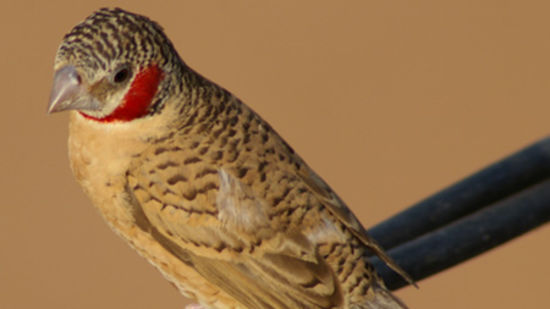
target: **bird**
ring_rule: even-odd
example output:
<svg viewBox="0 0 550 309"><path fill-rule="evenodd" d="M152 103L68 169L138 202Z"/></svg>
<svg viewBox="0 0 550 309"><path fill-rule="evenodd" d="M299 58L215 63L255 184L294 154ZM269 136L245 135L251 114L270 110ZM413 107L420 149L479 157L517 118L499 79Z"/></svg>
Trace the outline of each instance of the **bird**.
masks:
<svg viewBox="0 0 550 309"><path fill-rule="evenodd" d="M388 290L368 259L369 254L375 254L394 270L412 283L411 279L366 232L363 226L338 195L304 161L266 121L229 91L196 72L183 61L160 25L146 17L118 8L102 8L91 14L64 36L55 56L53 84L48 107L48 113L66 111L70 113L68 146L70 166L74 175L86 194L110 227L135 250L155 267L185 296L198 303L191 308L310 308L317 309L406 308L405 304Z"/></svg>

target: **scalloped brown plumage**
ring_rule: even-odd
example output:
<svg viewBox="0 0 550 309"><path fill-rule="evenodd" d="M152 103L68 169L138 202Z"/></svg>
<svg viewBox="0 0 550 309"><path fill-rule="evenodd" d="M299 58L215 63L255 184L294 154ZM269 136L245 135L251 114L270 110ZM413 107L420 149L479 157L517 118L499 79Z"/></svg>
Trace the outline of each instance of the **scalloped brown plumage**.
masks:
<svg viewBox="0 0 550 309"><path fill-rule="evenodd" d="M229 92L202 77L184 64L158 26L146 18L118 9L102 9L89 17L65 37L56 59L56 82L50 110L77 109L71 112L69 146L71 165L77 179L111 227L170 280L185 295L211 308L407 308L385 288L366 256L369 249L407 279L406 275L367 234L355 216L321 178L317 176L268 124ZM134 76L146 73L151 66L162 70L156 93L134 119L110 116L124 111L124 100L129 92L140 94ZM91 90L101 83L102 95L97 97ZM134 100L143 105L144 99L138 96Z"/></svg>

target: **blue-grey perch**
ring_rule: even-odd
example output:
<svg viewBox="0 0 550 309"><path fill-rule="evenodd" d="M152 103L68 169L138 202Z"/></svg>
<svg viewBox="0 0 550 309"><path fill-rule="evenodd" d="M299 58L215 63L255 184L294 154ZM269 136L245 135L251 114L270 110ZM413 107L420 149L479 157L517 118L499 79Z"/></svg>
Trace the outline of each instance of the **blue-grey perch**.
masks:
<svg viewBox="0 0 550 309"><path fill-rule="evenodd" d="M539 226L550 220L550 138L546 138L488 167L432 196L370 229L370 233L411 276L417 281L444 270L486 251ZM386 267L377 258L371 258L389 288L395 290L407 284L403 279Z"/></svg>

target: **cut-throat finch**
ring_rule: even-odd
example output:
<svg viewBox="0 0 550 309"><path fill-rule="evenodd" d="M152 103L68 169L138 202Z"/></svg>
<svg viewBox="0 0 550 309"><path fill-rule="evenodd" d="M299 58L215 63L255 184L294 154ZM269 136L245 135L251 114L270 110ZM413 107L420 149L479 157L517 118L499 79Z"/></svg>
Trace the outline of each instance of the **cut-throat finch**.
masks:
<svg viewBox="0 0 550 309"><path fill-rule="evenodd" d="M55 58L55 74L48 112L70 111L69 154L71 167L77 180L112 229L153 265L186 296L194 300L204 308L407 308L390 293L367 259L368 252L373 252L397 272L408 278L367 233L358 220L335 193L263 119L228 91L200 75L184 63L160 26L146 17L118 9L100 9L73 28L63 39Z"/></svg>

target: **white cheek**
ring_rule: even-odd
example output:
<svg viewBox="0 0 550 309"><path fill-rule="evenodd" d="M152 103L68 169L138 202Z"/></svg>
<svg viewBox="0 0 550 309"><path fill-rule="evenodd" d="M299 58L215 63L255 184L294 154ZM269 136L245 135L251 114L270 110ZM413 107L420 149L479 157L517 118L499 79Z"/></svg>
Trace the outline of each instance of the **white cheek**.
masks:
<svg viewBox="0 0 550 309"><path fill-rule="evenodd" d="M105 104L104 111L106 115L108 115L112 113L117 107L123 103L124 96L126 93L128 89L123 89L107 97Z"/></svg>

